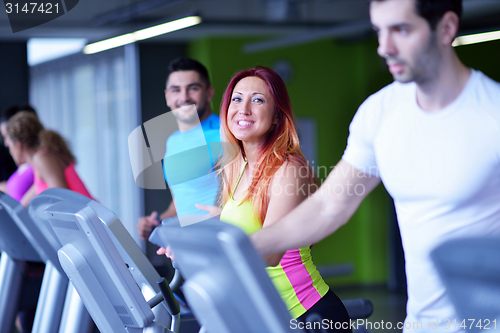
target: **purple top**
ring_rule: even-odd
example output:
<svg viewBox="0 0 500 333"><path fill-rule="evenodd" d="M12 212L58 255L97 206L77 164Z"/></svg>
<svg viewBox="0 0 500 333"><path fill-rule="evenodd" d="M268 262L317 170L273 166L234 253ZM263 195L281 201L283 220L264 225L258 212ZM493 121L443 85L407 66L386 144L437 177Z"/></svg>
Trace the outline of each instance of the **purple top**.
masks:
<svg viewBox="0 0 500 333"><path fill-rule="evenodd" d="M7 181L7 191L9 196L20 202L25 193L28 191L33 184L33 169L31 165L22 166L18 167L18 169L11 175Z"/></svg>

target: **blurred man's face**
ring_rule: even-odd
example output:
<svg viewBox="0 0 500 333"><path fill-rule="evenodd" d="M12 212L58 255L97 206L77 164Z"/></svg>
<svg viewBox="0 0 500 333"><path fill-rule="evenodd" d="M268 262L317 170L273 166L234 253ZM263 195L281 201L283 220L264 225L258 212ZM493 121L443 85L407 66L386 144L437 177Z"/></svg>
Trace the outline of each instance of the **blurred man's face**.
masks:
<svg viewBox="0 0 500 333"><path fill-rule="evenodd" d="M187 71L179 71L171 73L168 79L167 86L165 92L166 103L171 109L177 120L189 124L193 124L198 123L200 118L203 118L210 113L209 103L211 102L213 95L213 87L206 87L205 83L200 78L199 74L193 70L189 70ZM181 108L184 106L192 105L196 105L197 112L192 108Z"/></svg>
<svg viewBox="0 0 500 333"><path fill-rule="evenodd" d="M380 56L384 58L394 79L403 83L409 82L424 83L438 74L440 65L440 50L437 41L436 33L430 29L428 22L416 13L414 0L385 0L383 1L373 1L370 5L370 16L372 24L378 35L379 46L377 51Z"/></svg>

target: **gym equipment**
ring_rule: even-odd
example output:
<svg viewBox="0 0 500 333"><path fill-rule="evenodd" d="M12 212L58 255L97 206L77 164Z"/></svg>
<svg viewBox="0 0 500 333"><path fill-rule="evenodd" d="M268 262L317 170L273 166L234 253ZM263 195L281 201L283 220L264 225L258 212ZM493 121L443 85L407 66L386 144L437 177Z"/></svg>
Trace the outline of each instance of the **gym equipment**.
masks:
<svg viewBox="0 0 500 333"><path fill-rule="evenodd" d="M144 276L134 260L130 262L135 266L130 266L124 261L106 227L92 207L94 202L88 204L72 201L61 201L47 208L44 212L44 218L48 220L53 230L63 246L58 252L59 259L63 268L75 287L101 333L122 332L143 332L145 328L155 328L166 330L166 328L152 321L155 317L151 308L163 308L163 306L155 306L162 302L172 315L171 328L174 332L178 332L179 322L179 308L166 282L163 280L154 288L162 291L158 294L150 295L147 303L141 291L145 289L151 292L151 286L146 283L138 284L132 275ZM116 232L119 222L116 218L112 228ZM106 214L111 213L102 211Z"/></svg>
<svg viewBox="0 0 500 333"><path fill-rule="evenodd" d="M25 261L44 262L46 265L39 297L32 332L37 333L67 332L72 333L89 333L93 327L91 319L85 309L72 302L73 305L65 318L71 318L66 326L60 325L64 300L68 283L60 265L54 247L54 240L45 224L32 220L22 205L8 195L1 193L0 202L3 213L1 227L2 249L6 249L6 255L2 257L4 271L1 275L5 278L2 284L2 305L0 309L0 316L5 319L0 324L2 328L9 332L14 323L17 312Z"/></svg>
<svg viewBox="0 0 500 333"><path fill-rule="evenodd" d="M68 283L68 279L61 266L57 256L57 252L62 246L46 220L40 217L38 213L42 211L48 206L61 200L61 197L71 198L84 202L90 201L89 198L72 191L63 189L49 189L41 194L34 197L28 206L28 213L37 226L42 236L38 239L43 239L50 245L46 252L46 265L32 331L33 333L52 332L76 332L87 333L92 331L94 326L88 313L71 283Z"/></svg>
<svg viewBox="0 0 500 333"><path fill-rule="evenodd" d="M28 209L31 215L42 223L49 224L45 210L57 203L64 201L68 204L73 203L88 206L97 214L107 234L118 251L121 258L127 266L129 271L136 283L140 288L144 298L148 300L160 292L160 288L157 283L160 277L157 272L115 215L109 210L100 204L82 195L66 189L54 188L45 191L34 198ZM153 309L155 320L163 326L169 326L171 322L170 316L164 307L156 307ZM161 325L148 327L144 332L153 333L161 333L166 330ZM58 244L57 250L61 249L62 245L55 233L53 228L49 225L50 232ZM79 297L74 291L71 295ZM79 302L83 308L81 301Z"/></svg>
<svg viewBox="0 0 500 333"><path fill-rule="evenodd" d="M18 304L22 289L22 282L25 275L25 261L38 262L44 262L42 258L46 257L44 250L48 245L44 243L34 241L39 237L38 230L24 208L15 199L0 191L0 248L2 252L0 260L0 327L3 332L9 332L13 329L15 320L18 310Z"/></svg>
<svg viewBox="0 0 500 333"><path fill-rule="evenodd" d="M291 317L286 307L266 272L262 261L241 229L221 222L216 219L210 219L195 224L182 227L170 224L157 227L149 239L158 245L170 245L176 256L176 262L185 280L182 290L198 320L209 333L232 333L271 332L276 333L291 332L290 323Z"/></svg>
<svg viewBox="0 0 500 333"><path fill-rule="evenodd" d="M152 323L149 308L161 300L161 296L157 296L153 299L149 298L151 289L161 290L151 279L138 271L151 269L158 276L156 272L118 220L115 215L101 205L87 198L70 191L61 189L50 189L39 195L38 204L33 206L33 210L40 220L50 221L54 235L61 232L68 237L63 245L71 245L72 241L86 243L83 251L81 246L68 246L64 252L61 248L59 254L65 263L68 275L73 274L73 281L78 281L80 290L94 290L91 297L83 302L90 308L97 308L94 319L97 323L96 319L103 323L98 326L103 333L108 329L112 332L117 332L122 328L129 332L133 332L153 330L166 331L164 327ZM125 302L125 309L129 309L130 303L134 309L143 309L132 318L125 313L122 307L109 307L109 300L118 296L118 302ZM87 229L79 229L89 231L94 236L89 236L80 232L78 238L73 239L68 234L75 234L73 228L83 222ZM100 265L101 269L93 270L88 268L98 264L99 260L93 260L104 255L105 263L115 262L115 265ZM111 270L112 274L106 273L108 277L113 276L111 280L107 277L97 279L98 274L93 272L102 271L102 267ZM102 301L103 291L120 290L110 297L106 295L108 303ZM136 287L130 287L136 283L143 289L143 297L138 297L137 293L133 294ZM178 314L173 313L175 317L171 322L171 326L176 332L175 321L178 325ZM109 244L116 245L114 253L109 260ZM109 281L116 281L115 278L128 280L120 280L118 288L115 282L109 290ZM108 306L106 311L111 310L111 315L103 315L101 307ZM94 287L104 283L106 288L100 288ZM131 284L130 277L131 273L134 277L135 281ZM142 278L148 282L142 284L138 281ZM166 310L161 306L155 306L154 310L161 309ZM95 239L104 239L108 240L103 243ZM150 305L145 305L145 298L149 300ZM86 255L90 255L91 260L87 260ZM283 308L282 302L278 295L278 299ZM65 198L70 198L70 200L60 201ZM128 246L121 246L128 241ZM95 244L100 244L96 251ZM90 247L90 254L86 252ZM144 264L147 268L141 268ZM82 279L82 273L86 278ZM285 314L289 315L285 308Z"/></svg>
<svg viewBox="0 0 500 333"><path fill-rule="evenodd" d="M481 238L467 238L450 240L440 245L431 252L431 257L444 284L448 295L455 307L460 319L466 322L456 323L458 328L465 326L468 332L500 332L500 260L500 237L483 237Z"/></svg>
<svg viewBox="0 0 500 333"><path fill-rule="evenodd" d="M241 229L212 218L196 224L182 227L176 219L165 219L160 227L156 228L150 238L151 242L164 247L170 245L176 256L176 263L186 280L183 287L183 291L198 320L210 332L288 332L290 328L290 315L274 286L270 280L260 256L254 250L247 237ZM373 304L367 299L344 300L343 302L352 320L369 318L373 311Z"/></svg>

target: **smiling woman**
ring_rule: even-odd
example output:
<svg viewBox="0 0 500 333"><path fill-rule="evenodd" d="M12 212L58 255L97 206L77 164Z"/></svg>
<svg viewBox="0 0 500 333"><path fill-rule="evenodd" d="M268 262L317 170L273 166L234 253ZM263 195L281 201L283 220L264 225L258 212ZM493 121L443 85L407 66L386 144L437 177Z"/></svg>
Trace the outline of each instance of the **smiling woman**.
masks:
<svg viewBox="0 0 500 333"><path fill-rule="evenodd" d="M221 174L220 178L223 183L222 199L223 207L220 217L222 221L235 225L244 230L247 235L273 224L305 199L311 191L302 191L304 187L308 189L317 187L317 180L300 149L291 103L283 80L273 71L264 67L257 67L236 74L229 83L224 95L220 113L222 138L240 149L224 151L223 156L216 167ZM291 316L301 322L320 322L324 319L334 323L340 323L336 327L348 327L349 317L342 303L323 280L312 261L310 251L311 245L276 255L275 260L276 266L267 268L268 273L290 312ZM335 330L333 324L331 330Z"/></svg>
<svg viewBox="0 0 500 333"><path fill-rule="evenodd" d="M274 111L274 101L265 81L255 76L250 76L243 79L237 83L234 89L228 111L228 127L232 134L245 145L247 151L250 149L258 149L258 147L265 138L266 133L270 131L275 125L277 121ZM251 148L250 145L255 145L255 147Z"/></svg>

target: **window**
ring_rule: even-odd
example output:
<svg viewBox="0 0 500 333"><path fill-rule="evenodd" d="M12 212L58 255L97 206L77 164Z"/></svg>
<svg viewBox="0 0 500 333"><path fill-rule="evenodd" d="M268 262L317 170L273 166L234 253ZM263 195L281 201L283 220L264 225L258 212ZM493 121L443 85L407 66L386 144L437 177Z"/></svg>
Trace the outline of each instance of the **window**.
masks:
<svg viewBox="0 0 500 333"><path fill-rule="evenodd" d="M91 193L97 200L114 212L137 241L136 223L142 209L142 190L135 184L128 152L128 136L132 130L141 124L137 72L137 57L136 46L134 44L93 55L75 54L31 67L30 92L30 102L36 109L44 126L57 131L67 140L77 160L76 169Z"/></svg>

